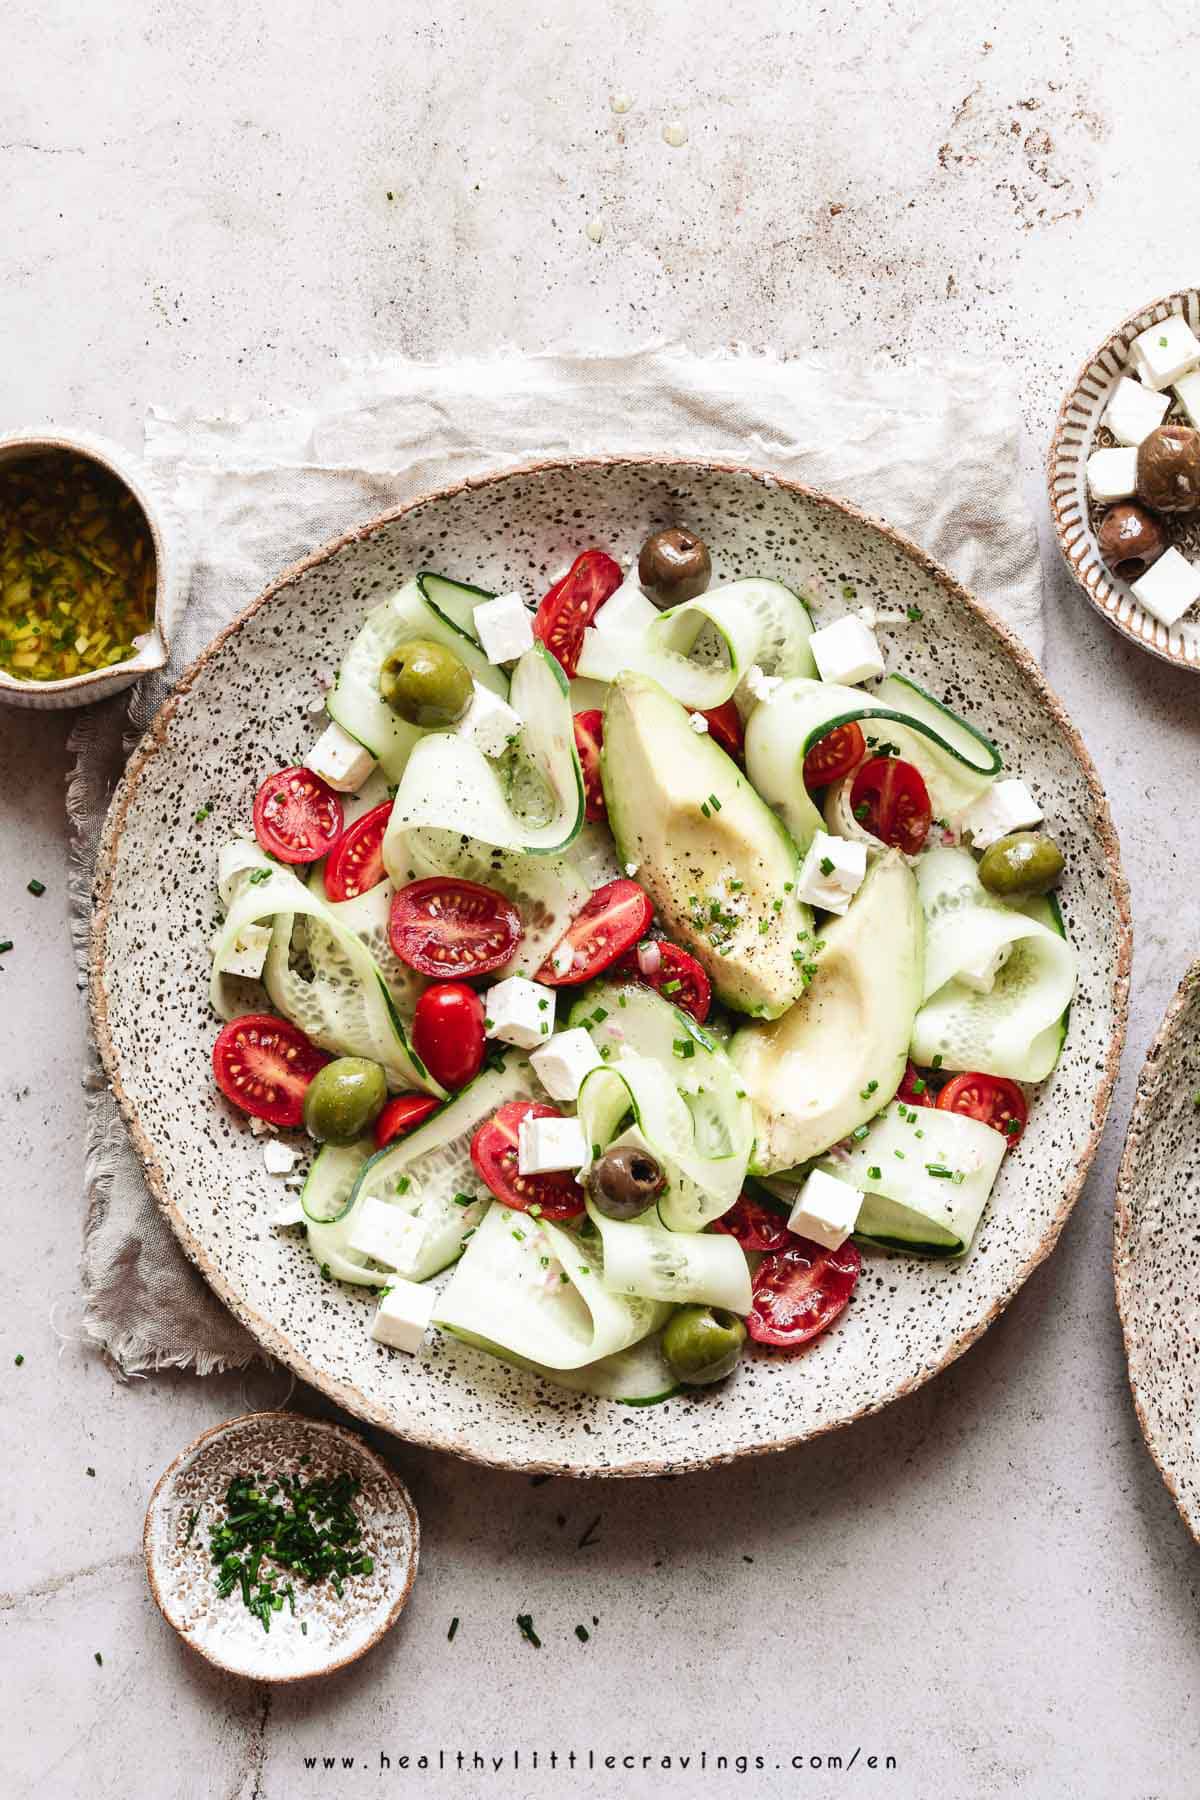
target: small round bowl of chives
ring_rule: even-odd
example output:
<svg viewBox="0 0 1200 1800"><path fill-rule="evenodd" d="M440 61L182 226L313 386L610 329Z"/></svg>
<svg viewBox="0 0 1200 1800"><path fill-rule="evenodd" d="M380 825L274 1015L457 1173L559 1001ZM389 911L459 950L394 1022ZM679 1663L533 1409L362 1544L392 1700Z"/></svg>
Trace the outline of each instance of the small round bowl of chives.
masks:
<svg viewBox="0 0 1200 1800"><path fill-rule="evenodd" d="M286 1412L261 1412L223 1423L202 1434L163 1472L151 1496L144 1527L144 1549L151 1591L165 1618L188 1646L225 1671L263 1681L294 1681L330 1673L370 1650L396 1621L409 1596L418 1566L419 1524L411 1499L398 1476L355 1435L333 1424Z"/></svg>
<svg viewBox="0 0 1200 1800"><path fill-rule="evenodd" d="M104 699L165 664L172 632L186 594L187 567L180 527L135 458L109 441L49 424L0 435L0 702L50 711Z"/></svg>

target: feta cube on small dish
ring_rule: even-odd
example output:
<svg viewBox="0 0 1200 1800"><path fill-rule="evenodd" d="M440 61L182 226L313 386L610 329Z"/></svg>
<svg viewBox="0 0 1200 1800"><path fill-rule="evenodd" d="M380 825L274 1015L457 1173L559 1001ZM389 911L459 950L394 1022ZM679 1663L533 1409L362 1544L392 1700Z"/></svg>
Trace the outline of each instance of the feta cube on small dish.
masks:
<svg viewBox="0 0 1200 1800"><path fill-rule="evenodd" d="M479 603L473 609L475 631L487 660L494 665L516 660L533 645L532 617L519 592L510 592Z"/></svg>
<svg viewBox="0 0 1200 1800"><path fill-rule="evenodd" d="M1164 625L1173 626L1200 598L1200 564L1191 562L1171 545L1138 580L1132 583L1131 590L1141 604Z"/></svg>
<svg viewBox="0 0 1200 1800"><path fill-rule="evenodd" d="M553 1034L556 1000L555 990L522 976L513 976L495 985L484 996L485 1026L488 1036L527 1050L541 1044Z"/></svg>
<svg viewBox="0 0 1200 1800"><path fill-rule="evenodd" d="M1089 456L1087 464L1087 484L1090 497L1101 505L1132 496L1136 490L1137 468L1137 447L1122 447L1097 449Z"/></svg>
<svg viewBox="0 0 1200 1800"><path fill-rule="evenodd" d="M863 1202L864 1194L853 1185L816 1168L805 1181L787 1221L788 1229L832 1251L839 1249L853 1231Z"/></svg>
<svg viewBox="0 0 1200 1800"><path fill-rule="evenodd" d="M397 1277L381 1297L371 1327L371 1337L377 1342L414 1356L419 1350L432 1318L435 1293L426 1285Z"/></svg>
<svg viewBox="0 0 1200 1800"><path fill-rule="evenodd" d="M1122 445L1137 447L1161 423L1169 404L1169 395L1156 393L1131 377L1122 376L1115 385L1102 420Z"/></svg>
<svg viewBox="0 0 1200 1800"><path fill-rule="evenodd" d="M1174 392L1183 408L1189 422L1195 428L1200 428L1200 369L1194 369L1174 382Z"/></svg>
<svg viewBox="0 0 1200 1800"><path fill-rule="evenodd" d="M305 1223L306 1218L300 1198L296 1195L281 1203L271 1214L270 1223L273 1229L289 1229Z"/></svg>
<svg viewBox="0 0 1200 1800"><path fill-rule="evenodd" d="M503 754L510 740L521 730L522 718L505 700L480 683L475 682L471 704L454 729L474 743L484 755L494 758Z"/></svg>
<svg viewBox="0 0 1200 1800"><path fill-rule="evenodd" d="M331 723L304 759L304 766L320 777L331 788L340 793L354 793L364 784L375 765L374 756L336 723Z"/></svg>
<svg viewBox="0 0 1200 1800"><path fill-rule="evenodd" d="M566 1170L575 1171L582 1167L588 1159L588 1146L582 1124L575 1118L524 1116L518 1124L518 1173L523 1176Z"/></svg>
<svg viewBox="0 0 1200 1800"><path fill-rule="evenodd" d="M1181 314L1173 314L1143 331L1133 342L1130 349L1130 359L1136 368L1141 381L1152 390L1161 390L1169 386L1200 363L1200 342Z"/></svg>
<svg viewBox="0 0 1200 1800"><path fill-rule="evenodd" d="M874 632L858 616L848 615L813 633L808 642L822 681L847 685L855 685L882 675L885 669L884 659Z"/></svg>
<svg viewBox="0 0 1200 1800"><path fill-rule="evenodd" d="M1007 778L992 784L986 792L964 810L960 822L961 833L969 835L976 850L985 849L1010 833L1035 827L1044 819L1043 811L1025 783L1018 778Z"/></svg>
<svg viewBox="0 0 1200 1800"><path fill-rule="evenodd" d="M277 1139L271 1139L263 1145L263 1161L266 1171L272 1175L283 1176L291 1174L294 1169L300 1153L293 1147Z"/></svg>
<svg viewBox="0 0 1200 1800"><path fill-rule="evenodd" d="M272 933L270 927L248 923L236 936L232 945L219 964L219 972L231 976L255 980L260 979L270 946Z"/></svg>
<svg viewBox="0 0 1200 1800"><path fill-rule="evenodd" d="M817 831L801 864L796 883L797 898L805 903L836 914L844 914L866 875L867 847L863 842L841 838Z"/></svg>
<svg viewBox="0 0 1200 1800"><path fill-rule="evenodd" d="M531 1055L529 1062L551 1098L560 1101L576 1101L585 1076L600 1065L602 1060L588 1030L578 1027L554 1035Z"/></svg>
<svg viewBox="0 0 1200 1800"><path fill-rule="evenodd" d="M426 1235L425 1226L410 1214L382 1199L368 1195L355 1211L347 1241L350 1249L406 1276L413 1275Z"/></svg>

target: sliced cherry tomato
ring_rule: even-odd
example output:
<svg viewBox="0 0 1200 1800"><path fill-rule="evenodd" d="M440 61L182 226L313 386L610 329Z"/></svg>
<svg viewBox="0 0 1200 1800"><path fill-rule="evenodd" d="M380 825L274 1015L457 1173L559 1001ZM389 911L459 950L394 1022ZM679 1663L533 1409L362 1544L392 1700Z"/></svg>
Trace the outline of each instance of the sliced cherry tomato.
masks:
<svg viewBox="0 0 1200 1800"><path fill-rule="evenodd" d="M837 727L818 740L806 755L803 767L803 780L806 787L811 790L828 786L850 774L864 759L866 748L863 732L857 722L851 721Z"/></svg>
<svg viewBox="0 0 1200 1800"><path fill-rule="evenodd" d="M464 983L444 982L428 987L417 1002L412 1027L413 1048L435 1080L448 1089L457 1090L467 1085L478 1073L482 1065L485 1048L484 1008L478 994Z"/></svg>
<svg viewBox="0 0 1200 1800"><path fill-rule="evenodd" d="M715 1230L734 1236L744 1250L758 1252L773 1252L783 1250L798 1241L790 1231L781 1215L773 1211L744 1191L732 1208L713 1224Z"/></svg>
<svg viewBox="0 0 1200 1800"><path fill-rule="evenodd" d="M223 1094L246 1113L288 1128L302 1124L304 1096L313 1076L332 1059L312 1044L299 1028L276 1015L243 1015L223 1027L211 1052L214 1077Z"/></svg>
<svg viewBox="0 0 1200 1800"><path fill-rule="evenodd" d="M377 1148L382 1149L392 1142L409 1134L438 1108L439 1102L434 1096L413 1092L398 1095L388 1100L375 1122L374 1137Z"/></svg>
<svg viewBox="0 0 1200 1800"><path fill-rule="evenodd" d="M290 864L309 863L329 853L343 833L343 812L340 798L317 774L299 765L270 775L258 789L253 808L255 835L261 847L279 861Z"/></svg>
<svg viewBox="0 0 1200 1800"><path fill-rule="evenodd" d="M909 855L918 853L925 842L932 819L931 803L924 779L913 764L891 756L872 758L859 768L852 785L850 799L853 813L871 834Z"/></svg>
<svg viewBox="0 0 1200 1800"><path fill-rule="evenodd" d="M588 549L577 558L566 575L550 589L540 603L533 625L534 634L558 660L567 676L572 677L577 673L578 658L583 646L583 632L601 605L622 585L623 575L619 565L599 549Z"/></svg>
<svg viewBox="0 0 1200 1800"><path fill-rule="evenodd" d="M933 1107L936 1103L933 1093L915 1065L909 1060L906 1064L904 1075L897 1091L897 1098L914 1107Z"/></svg>
<svg viewBox="0 0 1200 1800"><path fill-rule="evenodd" d="M718 707L705 711L702 715L708 723L710 738L733 758L741 760L744 744L744 733L741 719L735 703L731 699Z"/></svg>
<svg viewBox="0 0 1200 1800"><path fill-rule="evenodd" d="M351 899L368 891L386 878L382 852L383 840L392 809L392 801L385 801L359 818L345 830L330 853L324 873L326 891L330 901L339 902Z"/></svg>
<svg viewBox="0 0 1200 1800"><path fill-rule="evenodd" d="M1023 1133L1028 1119L1028 1106L1022 1089L1011 1079L980 1073L962 1073L952 1078L939 1093L936 1104L938 1108L970 1116L999 1131L1010 1145L1017 1144Z"/></svg>
<svg viewBox="0 0 1200 1800"><path fill-rule="evenodd" d="M607 815L600 771L600 755L603 739L603 714L599 709L578 712L574 716L574 735L584 780L586 801L585 817L589 821L603 821Z"/></svg>
<svg viewBox="0 0 1200 1800"><path fill-rule="evenodd" d="M470 1153L473 1165L492 1193L506 1206L524 1212L537 1205L542 1216L554 1222L579 1216L586 1209L583 1190L568 1170L525 1176L518 1173L518 1135L521 1119L562 1117L556 1108L542 1103L512 1101L502 1106L493 1117L478 1128L472 1140Z"/></svg>
<svg viewBox="0 0 1200 1800"><path fill-rule="evenodd" d="M621 957L614 972L654 989L701 1024L707 1019L711 1001L711 987L708 976L698 961L686 951L670 942L650 940L646 946L636 946ZM647 970L641 967L645 960L655 965Z"/></svg>
<svg viewBox="0 0 1200 1800"><path fill-rule="evenodd" d="M847 1305L861 1272L861 1256L849 1240L836 1251L830 1251L809 1240L794 1236L788 1248L766 1255L753 1277L753 1306L746 1320L749 1335L759 1343L794 1348L814 1338L831 1324Z"/></svg>
<svg viewBox="0 0 1200 1800"><path fill-rule="evenodd" d="M632 880L619 878L598 889L577 916L537 973L536 981L553 986L586 982L608 967L647 930L653 915L652 905L644 890ZM566 963L565 950L568 946L572 953L570 962Z"/></svg>
<svg viewBox="0 0 1200 1800"><path fill-rule="evenodd" d="M519 912L506 897L480 884L444 877L429 877L397 889L390 906L389 939L394 955L422 974L443 979L472 977L492 972L510 960L523 936Z"/></svg>

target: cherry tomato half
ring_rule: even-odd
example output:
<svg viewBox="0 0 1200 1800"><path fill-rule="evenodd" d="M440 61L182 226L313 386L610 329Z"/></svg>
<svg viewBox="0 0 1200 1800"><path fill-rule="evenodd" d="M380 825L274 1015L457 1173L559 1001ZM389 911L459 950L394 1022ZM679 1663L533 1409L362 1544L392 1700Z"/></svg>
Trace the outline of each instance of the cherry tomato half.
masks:
<svg viewBox="0 0 1200 1800"><path fill-rule="evenodd" d="M506 1206L522 1212L537 1204L542 1216L554 1222L579 1216L585 1209L584 1192L568 1170L523 1176L518 1173L518 1133L521 1119L563 1116L553 1106L516 1100L502 1106L495 1115L478 1128L472 1140L470 1154L475 1168L492 1193Z"/></svg>
<svg viewBox="0 0 1200 1800"><path fill-rule="evenodd" d="M631 879L621 878L604 885L594 893L537 973L536 980L546 985L555 986L586 982L608 967L646 931L653 914L651 902L641 887ZM572 960L566 965L565 946L571 948ZM565 965L563 973L558 972L559 965Z"/></svg>
<svg viewBox="0 0 1200 1800"><path fill-rule="evenodd" d="M649 940L646 945L638 945L626 952L616 964L614 973L650 987L702 1024L707 1019L711 1001L711 986L705 970L691 954L671 942ZM642 962L651 962L654 966L644 970Z"/></svg>
<svg viewBox="0 0 1200 1800"><path fill-rule="evenodd" d="M412 1028L412 1046L435 1080L448 1089L457 1090L467 1085L478 1073L482 1065L485 1048L484 1010L482 1002L475 990L460 982L443 982L428 987L417 1001Z"/></svg>
<svg viewBox="0 0 1200 1800"><path fill-rule="evenodd" d="M385 801L359 818L344 831L329 855L324 874L326 892L330 901L339 902L354 898L370 890L386 878L382 852L383 840L392 809L392 801Z"/></svg>
<svg viewBox="0 0 1200 1800"><path fill-rule="evenodd" d="M601 605L622 585L623 575L619 565L599 549L589 549L577 557L567 574L551 588L541 601L533 623L533 633L557 659L568 677L574 677L583 643L583 632Z"/></svg>
<svg viewBox="0 0 1200 1800"><path fill-rule="evenodd" d="M862 1262L858 1250L849 1240L836 1251L830 1251L805 1238L794 1237L789 1247L765 1256L753 1277L753 1304L745 1323L750 1336L760 1343L782 1347L797 1347L823 1332L847 1305L859 1277Z"/></svg>
<svg viewBox="0 0 1200 1800"><path fill-rule="evenodd" d="M705 711L702 715L708 723L709 730L708 734L714 742L736 760L741 760L744 744L744 733L741 719L735 703L731 699L718 707Z"/></svg>
<svg viewBox="0 0 1200 1800"><path fill-rule="evenodd" d="M313 862L329 852L343 833L343 812L340 798L319 776L301 765L276 772L263 782L255 797L253 812L255 835L262 849L283 863L294 864Z"/></svg>
<svg viewBox="0 0 1200 1800"><path fill-rule="evenodd" d="M506 897L480 884L444 877L432 877L410 883L395 892L390 907L389 940L395 956L424 975L445 979L479 976L494 971L511 959L523 934L519 912Z"/></svg>
<svg viewBox="0 0 1200 1800"><path fill-rule="evenodd" d="M213 1046L212 1063L215 1080L226 1097L246 1113L284 1127L299 1126L303 1121L303 1098L314 1075L332 1058L312 1044L300 1029L285 1019L269 1014L243 1015L224 1026Z"/></svg>
<svg viewBox="0 0 1200 1800"><path fill-rule="evenodd" d="M607 815L600 770L600 755L603 739L603 713L597 709L591 709L574 714L574 735L584 780L586 803L585 817L589 821L603 821Z"/></svg>
<svg viewBox="0 0 1200 1800"><path fill-rule="evenodd" d="M377 1148L382 1149L392 1142L407 1135L418 1127L440 1104L434 1096L413 1092L398 1095L388 1100L375 1122L374 1137Z"/></svg>
<svg viewBox="0 0 1200 1800"><path fill-rule="evenodd" d="M999 1131L1010 1145L1017 1144L1023 1133L1028 1119L1028 1106L1021 1088L1011 1079L980 1073L962 1073L952 1078L941 1091L936 1102L938 1108L970 1116Z"/></svg>
<svg viewBox="0 0 1200 1800"><path fill-rule="evenodd" d="M857 722L851 721L837 727L818 740L807 753L803 767L803 780L807 789L812 790L828 786L850 774L863 760L866 750L864 735Z"/></svg>
<svg viewBox="0 0 1200 1800"><path fill-rule="evenodd" d="M744 1250L758 1252L778 1252L798 1241L788 1229L784 1218L744 1191L731 1209L715 1222L713 1229L733 1236Z"/></svg>
<svg viewBox="0 0 1200 1800"><path fill-rule="evenodd" d="M851 808L855 816L872 835L910 855L920 851L926 839L932 819L931 803L924 779L913 764L889 756L872 758L858 769L851 788Z"/></svg>
<svg viewBox="0 0 1200 1800"><path fill-rule="evenodd" d="M906 1064L905 1071L897 1092L897 1098L912 1107L934 1107L935 1098L928 1085L910 1059Z"/></svg>

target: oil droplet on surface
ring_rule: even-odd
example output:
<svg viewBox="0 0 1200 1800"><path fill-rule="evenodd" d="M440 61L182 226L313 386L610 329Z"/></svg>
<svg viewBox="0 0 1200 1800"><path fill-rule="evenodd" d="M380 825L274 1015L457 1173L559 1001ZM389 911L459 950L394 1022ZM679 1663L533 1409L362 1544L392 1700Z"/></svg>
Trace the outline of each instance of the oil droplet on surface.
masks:
<svg viewBox="0 0 1200 1800"><path fill-rule="evenodd" d="M590 219L587 223L585 229L586 235L591 242L597 245L602 241L605 230L604 220L598 216Z"/></svg>
<svg viewBox="0 0 1200 1800"><path fill-rule="evenodd" d="M688 130L681 120L673 120L663 127L662 136L664 141L671 147L682 147L688 141Z"/></svg>
<svg viewBox="0 0 1200 1800"><path fill-rule="evenodd" d="M610 98L610 105L612 112L619 115L627 113L633 108L634 102L632 95L622 91L613 94Z"/></svg>

